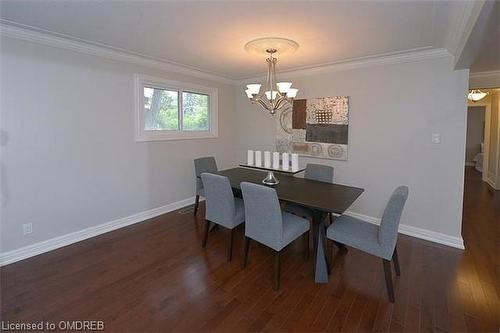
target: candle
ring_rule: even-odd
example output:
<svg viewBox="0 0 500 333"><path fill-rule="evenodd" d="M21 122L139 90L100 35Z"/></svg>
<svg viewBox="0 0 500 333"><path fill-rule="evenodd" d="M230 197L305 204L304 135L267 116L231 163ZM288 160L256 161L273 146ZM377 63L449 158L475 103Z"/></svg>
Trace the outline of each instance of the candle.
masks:
<svg viewBox="0 0 500 333"><path fill-rule="evenodd" d="M271 168L271 153L269 151L265 151L264 154L264 167L267 168Z"/></svg>
<svg viewBox="0 0 500 333"><path fill-rule="evenodd" d="M254 151L252 150L248 150L247 153L247 165L251 165L250 166L254 165Z"/></svg>
<svg viewBox="0 0 500 333"><path fill-rule="evenodd" d="M280 167L280 157L278 152L273 152L273 168L275 169L279 169Z"/></svg>
<svg viewBox="0 0 500 333"><path fill-rule="evenodd" d="M255 166L260 167L262 166L262 156L261 151L255 151Z"/></svg>
<svg viewBox="0 0 500 333"><path fill-rule="evenodd" d="M292 167L292 171L296 171L299 170L299 158L298 154L294 153L292 154L291 155Z"/></svg>
<svg viewBox="0 0 500 333"><path fill-rule="evenodd" d="M289 167L289 153L283 153L282 156L282 168L284 171L288 171Z"/></svg>

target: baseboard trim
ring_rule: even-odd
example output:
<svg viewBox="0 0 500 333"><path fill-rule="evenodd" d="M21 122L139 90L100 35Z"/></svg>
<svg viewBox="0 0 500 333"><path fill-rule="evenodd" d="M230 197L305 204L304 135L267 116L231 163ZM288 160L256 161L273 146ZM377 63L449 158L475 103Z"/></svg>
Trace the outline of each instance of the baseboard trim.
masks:
<svg viewBox="0 0 500 333"><path fill-rule="evenodd" d="M425 240L460 249L464 250L465 248L463 240L461 237L455 237L437 232L408 225L400 224L398 232L409 236ZM366 222L379 225L381 219L370 216L365 215L350 211L347 211L345 214L362 220Z"/></svg>
<svg viewBox="0 0 500 333"><path fill-rule="evenodd" d="M2 253L0 253L0 267L16 262L78 242L106 233L134 224L145 221L146 220L181 208L194 203L194 197L190 197L185 199L159 207L121 218L88 228L40 242L17 249Z"/></svg>
<svg viewBox="0 0 500 333"><path fill-rule="evenodd" d="M176 202L111 221L68 234L57 237L0 254L0 267L13 263L69 245L100 235L134 224L139 223L163 214L188 206L194 202L194 197L190 197ZM465 249L463 239L432 231L408 225L400 224L399 232L406 235L445 245L461 249ZM373 224L380 224L380 219L350 211L347 211L345 214Z"/></svg>
<svg viewBox="0 0 500 333"><path fill-rule="evenodd" d="M490 178L487 177L485 180L487 184L493 188L495 190L500 190L500 186L498 187L496 186L495 181L494 181Z"/></svg>

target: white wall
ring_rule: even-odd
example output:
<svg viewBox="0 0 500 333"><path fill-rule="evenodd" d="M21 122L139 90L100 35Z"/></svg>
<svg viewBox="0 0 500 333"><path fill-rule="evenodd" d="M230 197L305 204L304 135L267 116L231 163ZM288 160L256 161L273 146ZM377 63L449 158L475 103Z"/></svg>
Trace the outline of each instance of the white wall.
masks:
<svg viewBox="0 0 500 333"><path fill-rule="evenodd" d="M194 78L106 60L100 58L2 37L1 62L2 198L1 227L1 253L184 199L194 195L193 158L208 155L215 156L221 168L233 165L233 125L234 91L232 87ZM138 143L134 141L134 73L142 73L177 80L189 81L219 88L219 137L215 139ZM23 237L21 224L33 222L33 233Z"/></svg>
<svg viewBox="0 0 500 333"><path fill-rule="evenodd" d="M361 68L353 70L336 71L291 77L294 86L300 89L298 98L307 98L331 96L350 96L350 116L348 161L337 161L322 159L303 159L302 163L312 162L329 164L335 167L336 182L362 187L366 190L351 208L354 212L374 217L380 217L391 192L398 184L407 184L411 191L402 220L403 224L461 239L461 225L466 125L466 95L468 87L468 70L454 71L452 57L417 62ZM242 86L235 89L236 96L236 122L236 154L241 162L245 159L245 149L274 149L275 118L248 103ZM440 133L442 142L436 145L431 142L432 133Z"/></svg>
<svg viewBox="0 0 500 333"><path fill-rule="evenodd" d="M490 98L491 104L490 123L489 150L488 173L487 178L491 186L492 186L496 189L500 189L500 92L496 91L497 92L493 92Z"/></svg>

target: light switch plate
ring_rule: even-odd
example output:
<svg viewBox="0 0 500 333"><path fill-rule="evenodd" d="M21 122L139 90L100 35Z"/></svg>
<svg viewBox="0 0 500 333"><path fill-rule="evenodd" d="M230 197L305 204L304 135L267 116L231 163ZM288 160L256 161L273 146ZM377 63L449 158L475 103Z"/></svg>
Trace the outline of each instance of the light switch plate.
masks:
<svg viewBox="0 0 500 333"><path fill-rule="evenodd" d="M32 231L32 223L26 223L22 225L23 233L23 235L26 235L32 233L33 229Z"/></svg>
<svg viewBox="0 0 500 333"><path fill-rule="evenodd" d="M432 136L432 143L437 144L441 143L440 142L440 134L438 133L433 133Z"/></svg>

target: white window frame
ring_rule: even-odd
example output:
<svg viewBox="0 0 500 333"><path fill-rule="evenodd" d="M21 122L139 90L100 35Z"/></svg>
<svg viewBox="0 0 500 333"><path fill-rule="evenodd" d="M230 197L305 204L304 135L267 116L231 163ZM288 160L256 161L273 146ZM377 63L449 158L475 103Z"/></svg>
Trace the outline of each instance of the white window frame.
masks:
<svg viewBox="0 0 500 333"><path fill-rule="evenodd" d="M216 138L218 137L218 89L185 82L168 80L161 78L139 74L135 74L135 120L136 129L135 138L137 142L177 140ZM144 87L149 87L178 92L179 122L179 130L145 130ZM182 103L182 92L197 93L209 96L209 131L202 131L182 130L182 118L183 114Z"/></svg>

